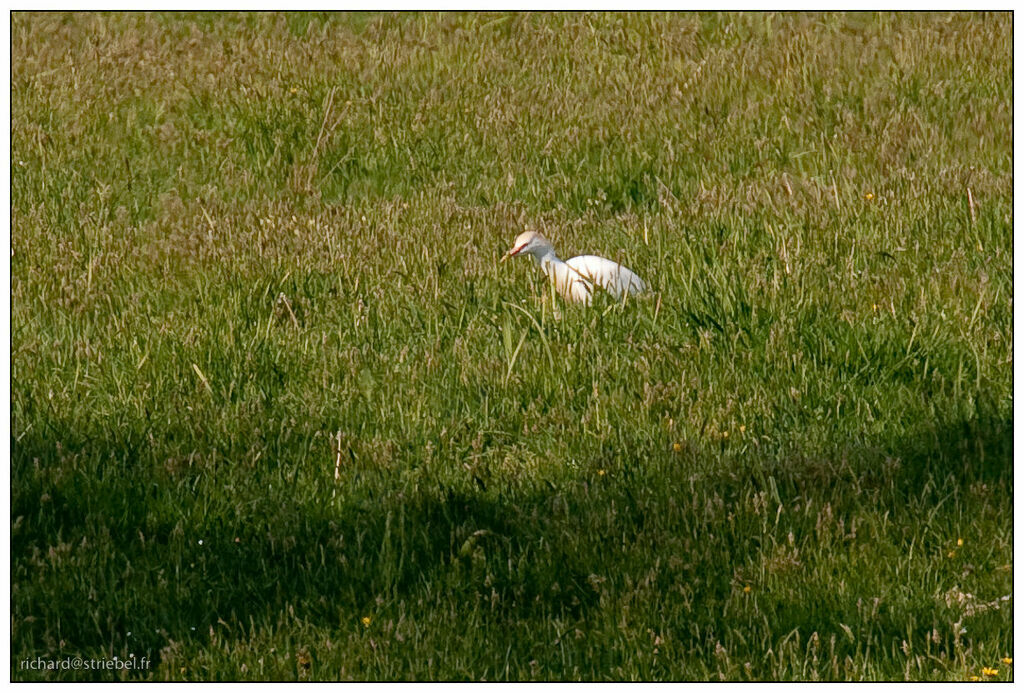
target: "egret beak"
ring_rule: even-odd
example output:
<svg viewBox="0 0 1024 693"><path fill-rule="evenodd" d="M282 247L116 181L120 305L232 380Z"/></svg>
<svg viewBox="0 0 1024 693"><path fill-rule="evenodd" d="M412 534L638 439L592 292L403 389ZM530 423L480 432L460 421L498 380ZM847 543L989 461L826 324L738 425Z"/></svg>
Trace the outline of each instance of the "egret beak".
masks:
<svg viewBox="0 0 1024 693"><path fill-rule="evenodd" d="M510 249L506 254L501 257L500 263L505 261L509 258L515 256L525 248L525 244L520 246Z"/></svg>

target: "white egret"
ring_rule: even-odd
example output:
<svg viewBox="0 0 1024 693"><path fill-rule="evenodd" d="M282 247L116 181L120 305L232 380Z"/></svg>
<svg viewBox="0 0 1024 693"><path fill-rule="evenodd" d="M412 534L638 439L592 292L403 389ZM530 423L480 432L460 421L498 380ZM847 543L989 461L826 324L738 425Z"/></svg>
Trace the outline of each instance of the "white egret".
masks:
<svg viewBox="0 0 1024 693"><path fill-rule="evenodd" d="M602 257L591 255L580 255L563 262L558 258L551 243L542 235L534 231L526 231L517 237L511 250L503 256L501 262L511 257L528 253L549 278L557 290L566 300L589 305L595 284L617 298L625 294L637 294L647 290L644 282L631 270L617 263Z"/></svg>

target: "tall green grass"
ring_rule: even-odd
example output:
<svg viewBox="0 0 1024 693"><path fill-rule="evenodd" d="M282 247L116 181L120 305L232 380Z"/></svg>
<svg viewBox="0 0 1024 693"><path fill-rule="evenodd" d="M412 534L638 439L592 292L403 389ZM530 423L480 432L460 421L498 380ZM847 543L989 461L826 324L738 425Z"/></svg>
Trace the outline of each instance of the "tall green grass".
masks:
<svg viewBox="0 0 1024 693"><path fill-rule="evenodd" d="M110 672L37 672L19 666L27 658L151 656L152 668L122 675L130 679L499 680L950 680L1012 677L1012 532L1012 20L1009 14L14 14L12 21L12 679L116 679ZM653 287L650 296L620 304L602 295L589 310L557 303L530 263L496 261L525 227L542 229L563 256L595 252L625 262Z"/></svg>

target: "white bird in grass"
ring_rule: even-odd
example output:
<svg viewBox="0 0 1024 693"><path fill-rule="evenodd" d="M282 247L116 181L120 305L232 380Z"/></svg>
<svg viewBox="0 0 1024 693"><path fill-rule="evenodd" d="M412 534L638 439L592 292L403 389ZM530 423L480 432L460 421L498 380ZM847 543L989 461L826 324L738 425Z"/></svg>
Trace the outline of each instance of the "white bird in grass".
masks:
<svg viewBox="0 0 1024 693"><path fill-rule="evenodd" d="M551 243L542 235L534 231L526 231L517 237L511 250L501 258L501 262L518 255L529 254L549 278L557 290L566 300L589 305L595 284L618 298L625 294L638 294L646 290L644 282L631 270L606 258L592 255L576 256L564 262L558 258Z"/></svg>

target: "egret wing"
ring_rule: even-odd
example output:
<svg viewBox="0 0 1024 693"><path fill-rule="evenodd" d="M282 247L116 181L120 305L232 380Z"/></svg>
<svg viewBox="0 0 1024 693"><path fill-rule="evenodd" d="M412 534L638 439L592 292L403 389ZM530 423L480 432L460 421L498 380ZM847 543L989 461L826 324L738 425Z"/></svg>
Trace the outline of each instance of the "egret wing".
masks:
<svg viewBox="0 0 1024 693"><path fill-rule="evenodd" d="M567 263L560 262L553 266L553 278L556 290L568 300L589 305L593 288L593 284L589 277Z"/></svg>
<svg viewBox="0 0 1024 693"><path fill-rule="evenodd" d="M602 257L590 255L583 255L574 257L566 261L567 265L584 277L592 281L616 297L621 297L623 293L634 294L641 293L646 290L645 284L641 278L628 268L615 262Z"/></svg>

